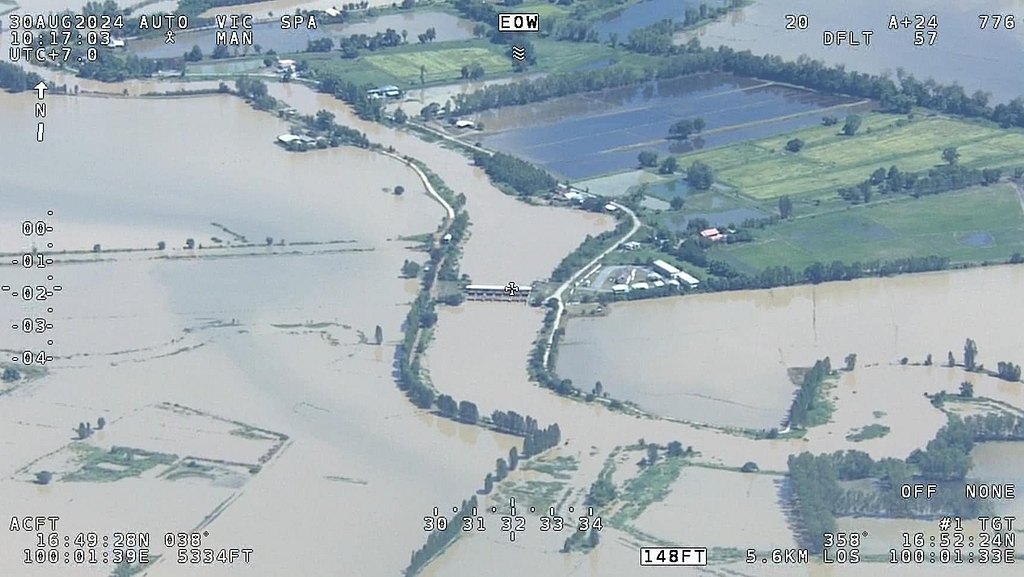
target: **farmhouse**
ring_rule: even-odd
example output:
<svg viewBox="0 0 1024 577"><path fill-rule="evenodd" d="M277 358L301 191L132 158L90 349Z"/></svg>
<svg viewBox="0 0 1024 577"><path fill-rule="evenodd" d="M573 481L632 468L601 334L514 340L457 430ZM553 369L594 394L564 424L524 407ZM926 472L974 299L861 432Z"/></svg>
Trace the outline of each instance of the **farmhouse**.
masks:
<svg viewBox="0 0 1024 577"><path fill-rule="evenodd" d="M714 241L722 240L724 236L718 228L711 228L700 231L700 235L704 238Z"/></svg>

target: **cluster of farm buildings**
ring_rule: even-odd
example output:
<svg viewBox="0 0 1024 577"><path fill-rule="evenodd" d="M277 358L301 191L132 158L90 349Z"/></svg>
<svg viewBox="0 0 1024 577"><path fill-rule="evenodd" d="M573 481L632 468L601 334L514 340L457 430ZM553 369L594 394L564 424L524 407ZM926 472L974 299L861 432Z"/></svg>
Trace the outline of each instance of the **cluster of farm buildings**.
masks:
<svg viewBox="0 0 1024 577"><path fill-rule="evenodd" d="M695 288L699 285L700 281L691 275L662 260L656 260L651 263L651 268L641 267L620 267L615 272L626 269L629 273L622 273L612 279L613 285L609 288L613 294L623 294L633 291L640 291L667 286Z"/></svg>

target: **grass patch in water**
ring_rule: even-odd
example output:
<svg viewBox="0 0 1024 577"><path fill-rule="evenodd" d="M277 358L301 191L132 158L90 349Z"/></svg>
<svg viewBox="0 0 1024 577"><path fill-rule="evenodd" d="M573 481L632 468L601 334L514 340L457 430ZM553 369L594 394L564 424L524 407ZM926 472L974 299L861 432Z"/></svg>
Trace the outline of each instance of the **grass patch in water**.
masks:
<svg viewBox="0 0 1024 577"><path fill-rule="evenodd" d="M543 473L558 479L569 479L573 476L569 472L574 472L578 470L578 464L575 458L570 456L560 456L552 459L535 458L528 461L522 465L522 469Z"/></svg>
<svg viewBox="0 0 1024 577"><path fill-rule="evenodd" d="M71 449L78 453L79 461L82 465L80 469L62 477L61 481L78 482L111 482L130 477L136 477L158 465L171 465L178 459L177 455L152 452L137 449L114 446L108 452L92 445L80 444L73 444Z"/></svg>
<svg viewBox="0 0 1024 577"><path fill-rule="evenodd" d="M846 440L853 442L859 442L871 439L883 437L889 433L891 429L887 426L879 424L872 424L864 427L857 431L846 436Z"/></svg>

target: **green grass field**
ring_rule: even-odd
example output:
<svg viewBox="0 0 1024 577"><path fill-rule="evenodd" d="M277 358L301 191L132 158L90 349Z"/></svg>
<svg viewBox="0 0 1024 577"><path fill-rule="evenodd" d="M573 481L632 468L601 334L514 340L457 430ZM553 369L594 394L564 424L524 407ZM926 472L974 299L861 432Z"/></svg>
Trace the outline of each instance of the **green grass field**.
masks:
<svg viewBox="0 0 1024 577"><path fill-rule="evenodd" d="M708 255L726 261L746 272L755 272L769 266L788 266L795 270L802 270L812 263L838 260L848 263L934 255L945 256L956 262L1004 261L1015 252L1024 252L1024 212L1021 201L1012 185L998 184L914 199L905 197L894 201L852 207L828 213L793 219L758 231L755 242L716 247Z"/></svg>
<svg viewBox="0 0 1024 577"><path fill-rule="evenodd" d="M532 1L526 2L515 7L514 11L522 13L535 13L539 14L541 19L555 18L567 16L570 12L568 7L545 1L536 2Z"/></svg>
<svg viewBox="0 0 1024 577"><path fill-rule="evenodd" d="M876 168L894 165L905 171L923 170L942 163L941 150L952 145L959 149L962 165L980 168L1017 166L1022 163L1020 151L1024 149L1024 131L1002 129L982 123L934 116L917 118L909 121L904 117L878 113L862 115L863 123L857 134L851 137L840 135L841 125L811 127L780 136L723 147L681 157L681 164L687 166L697 159L709 164L716 172L716 179L756 199L765 200L785 195L833 198L839 187L854 185L868 177ZM786 152L785 143L793 137L805 140L805 147L798 153Z"/></svg>
<svg viewBox="0 0 1024 577"><path fill-rule="evenodd" d="M357 84L387 85L392 84L404 89L421 86L420 71L421 65L425 67L424 86L446 84L461 81L461 66L479 63L485 68L485 79L512 73L512 60L501 52L501 48L481 40L470 40L425 44L412 44L371 53L367 52L355 59L343 59L334 54L313 56L305 54L297 54L292 56L307 59L311 68L317 72L332 71Z"/></svg>
<svg viewBox="0 0 1024 577"><path fill-rule="evenodd" d="M420 80L421 65L425 68L424 80L431 82L459 79L462 66L480 63L486 72L501 74L512 72L512 60L494 50L481 46L458 46L453 43L438 44L441 48L432 50L422 49L415 51L395 51L369 55L361 58L369 65L374 67L396 79L396 84L417 84Z"/></svg>
<svg viewBox="0 0 1024 577"><path fill-rule="evenodd" d="M341 74L347 79L358 84L396 85L404 89L421 86L420 67L425 67L424 86L449 84L461 81L461 66L479 63L485 70L484 80L514 75L511 57L506 53L507 47L478 39L471 40L429 43L425 45L411 44L372 53L366 52L354 59L340 59L337 54L295 54L291 57L307 60L315 71L329 70ZM633 54L601 44L562 42L539 38L530 38L538 55L536 65L529 68L528 73L545 73L570 72L591 64L615 63L641 66L653 61L649 56Z"/></svg>

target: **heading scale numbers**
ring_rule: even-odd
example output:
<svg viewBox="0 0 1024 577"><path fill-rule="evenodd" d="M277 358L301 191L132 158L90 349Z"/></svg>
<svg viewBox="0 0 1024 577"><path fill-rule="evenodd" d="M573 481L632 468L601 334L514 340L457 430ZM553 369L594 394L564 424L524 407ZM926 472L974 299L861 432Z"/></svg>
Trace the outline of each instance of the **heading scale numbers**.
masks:
<svg viewBox="0 0 1024 577"><path fill-rule="evenodd" d="M423 517L423 530L429 532L443 532L457 526L462 532L487 532L487 522L476 506L467 513L458 516L459 507L452 507L452 513L456 515L450 520L435 506L431 514ZM545 514L540 516L538 527L541 532L572 530L587 532L592 530L601 531L603 527L603 522L600 516L595 516L592 506L587 508L587 515L577 517L577 523L557 514L554 507L549 507ZM519 513L514 497L510 499L508 513L499 517L499 531L508 534L510 541L514 542L518 534L527 530L528 526L527 518ZM499 510L497 506L489 506L484 513L497 514ZM534 514L538 512L535 507L528 507L529 513ZM574 508L569 506L568 512L573 514Z"/></svg>

